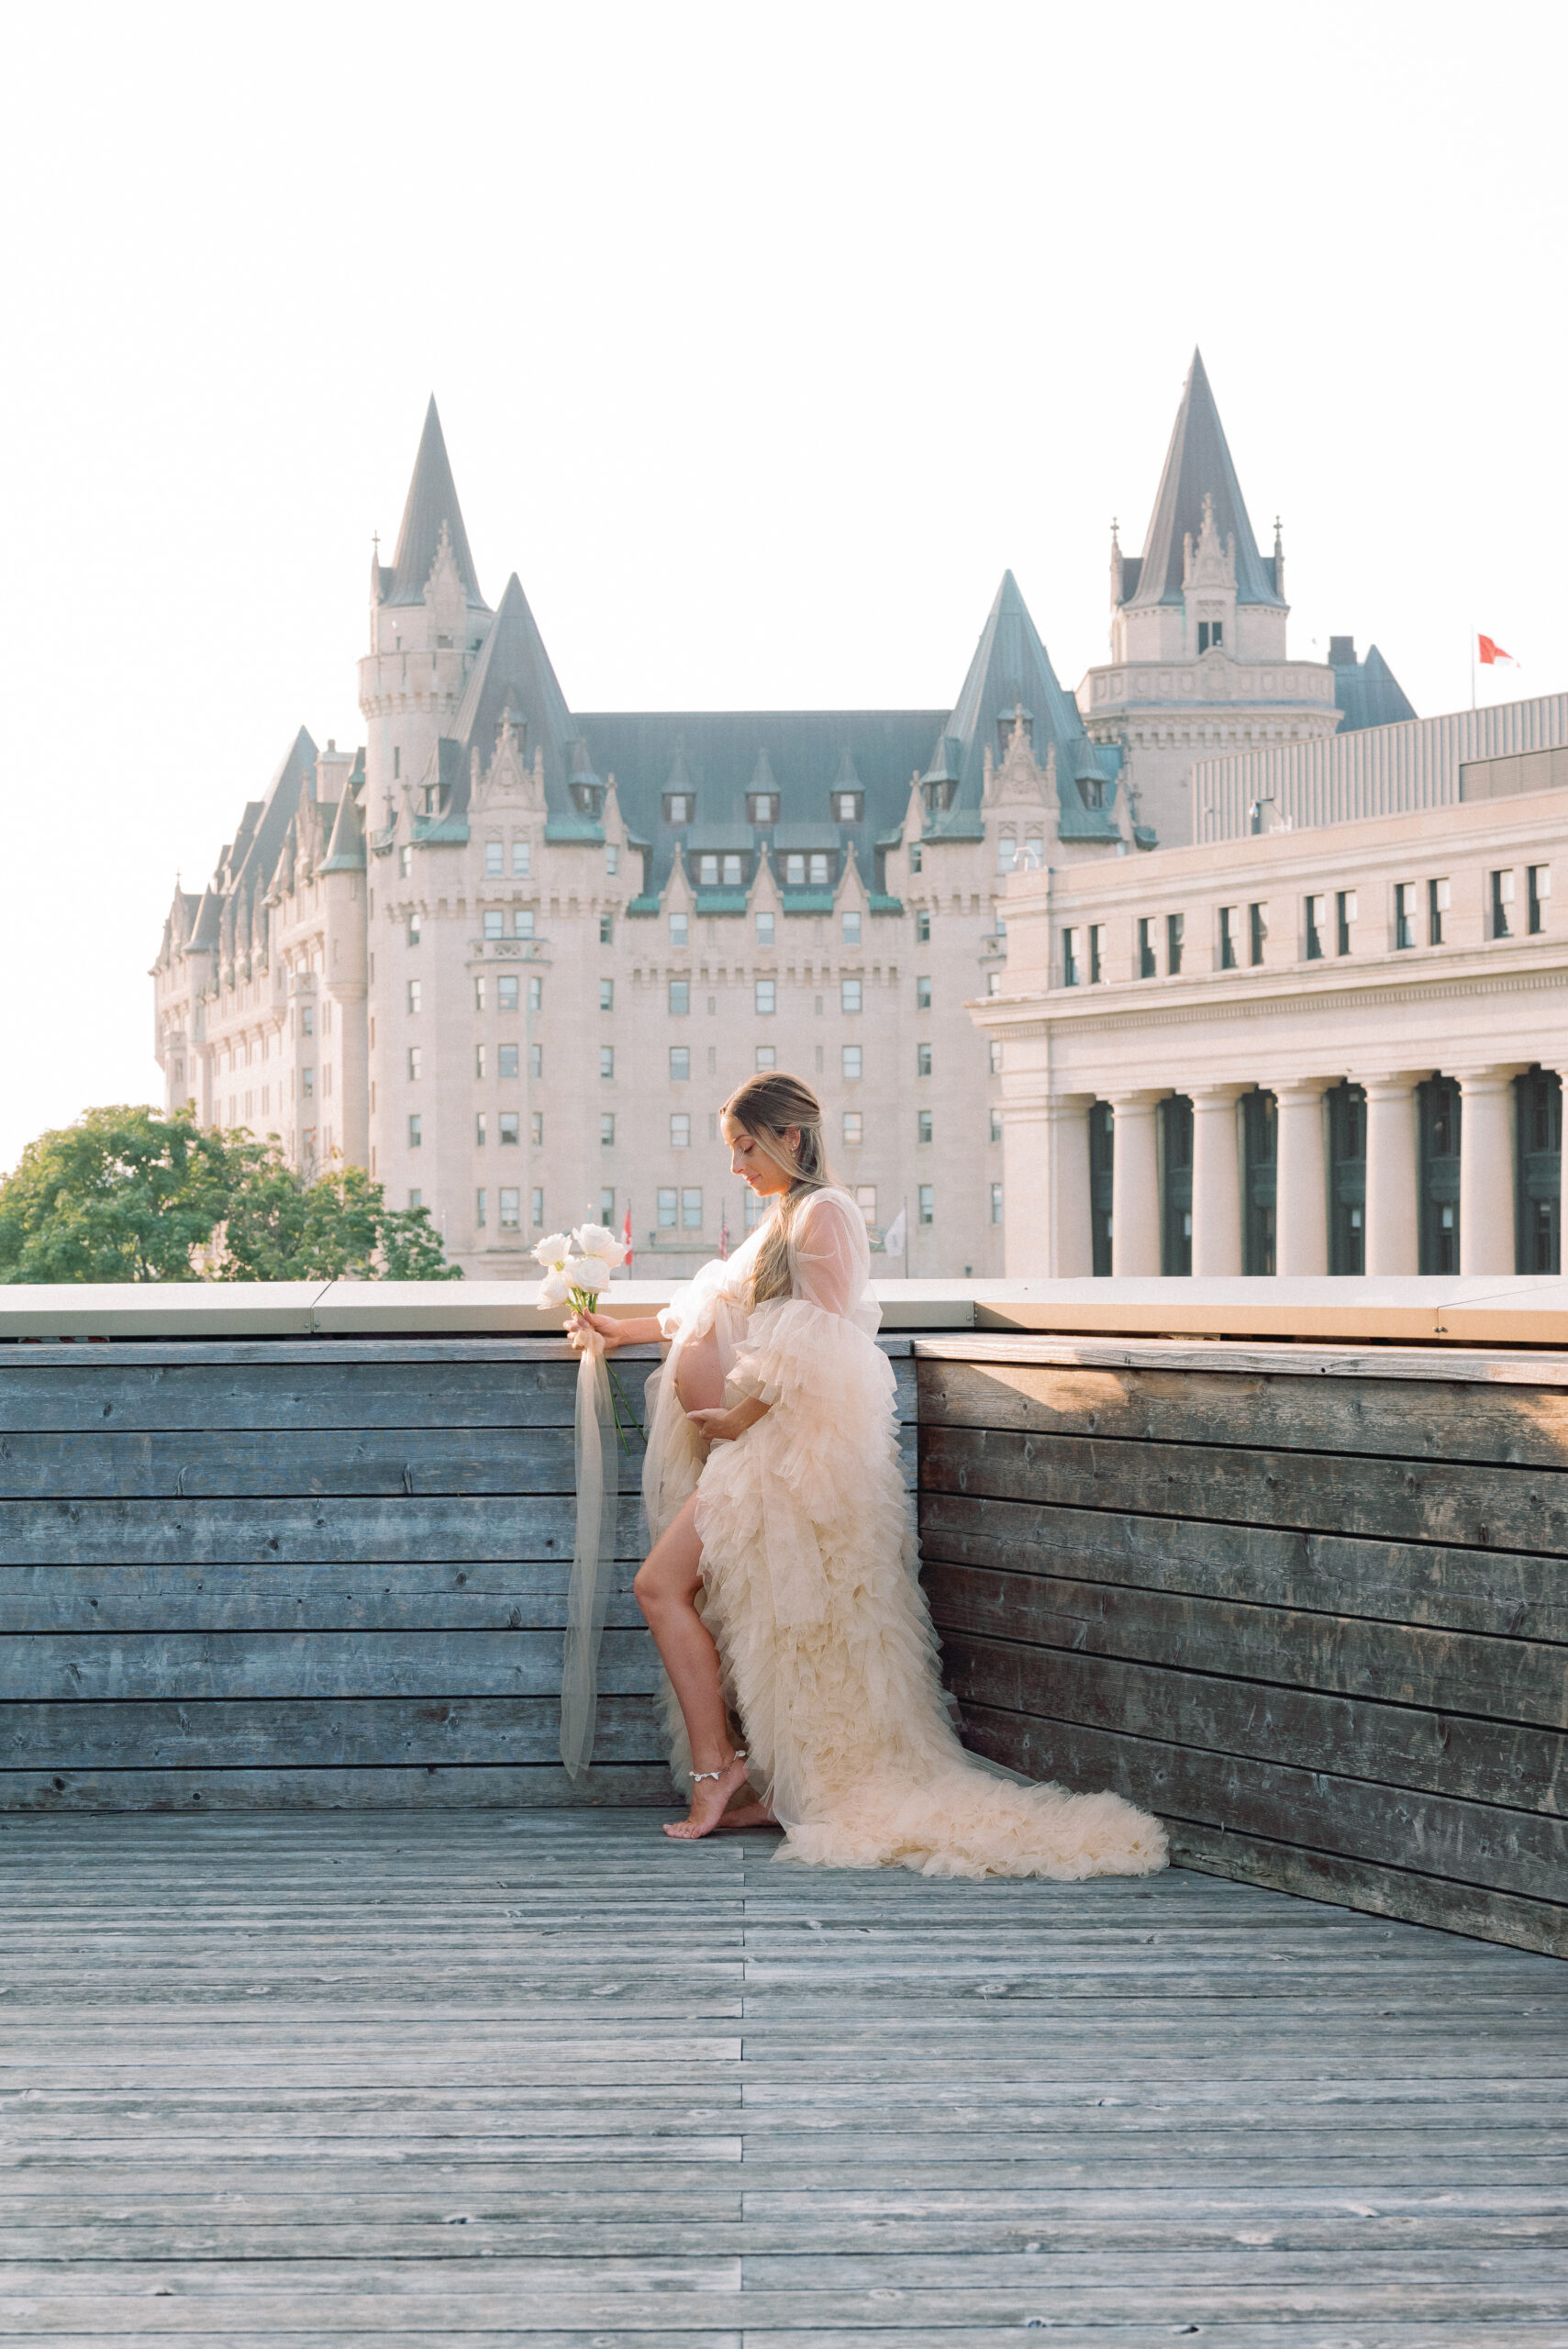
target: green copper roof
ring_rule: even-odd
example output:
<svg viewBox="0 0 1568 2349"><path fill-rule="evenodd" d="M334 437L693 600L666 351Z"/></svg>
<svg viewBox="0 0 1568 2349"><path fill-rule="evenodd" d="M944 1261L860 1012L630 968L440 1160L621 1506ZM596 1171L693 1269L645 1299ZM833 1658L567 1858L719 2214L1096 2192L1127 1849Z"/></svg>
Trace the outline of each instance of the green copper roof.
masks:
<svg viewBox="0 0 1568 2349"><path fill-rule="evenodd" d="M410 484L384 601L401 606L420 604L438 551L444 523L470 607L482 611L487 609L478 585L435 401L431 395Z"/></svg>
<svg viewBox="0 0 1568 2349"><path fill-rule="evenodd" d="M1143 606L1182 602L1185 537L1190 534L1195 543L1202 529L1204 495L1213 495L1215 520L1221 541L1234 535L1238 602L1241 604L1280 606L1273 564L1260 554L1200 351L1195 349L1178 411L1141 556L1123 561L1123 591L1126 603Z"/></svg>

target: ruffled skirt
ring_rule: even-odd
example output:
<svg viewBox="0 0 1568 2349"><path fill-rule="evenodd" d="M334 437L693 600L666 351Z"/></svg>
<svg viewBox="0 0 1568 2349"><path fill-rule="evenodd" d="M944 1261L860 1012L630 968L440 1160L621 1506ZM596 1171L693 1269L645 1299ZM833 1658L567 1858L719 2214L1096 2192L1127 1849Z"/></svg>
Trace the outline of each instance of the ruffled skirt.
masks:
<svg viewBox="0 0 1568 2349"><path fill-rule="evenodd" d="M1158 1821L1110 1791L1074 1795L1057 1786L1023 1785L965 1753L955 1733L940 1683L938 1644L919 1586L913 1508L900 1473L891 1365L861 1329L798 1299L760 1307L736 1364L735 1387L760 1395L772 1408L740 1441L714 1446L697 1483L696 1531L703 1548L703 1617L719 1649L727 1698L743 1727L752 1779L788 1831L778 1858L829 1867L903 1865L940 1877L1034 1876L1062 1879L1149 1873L1166 1865L1166 1835Z"/></svg>

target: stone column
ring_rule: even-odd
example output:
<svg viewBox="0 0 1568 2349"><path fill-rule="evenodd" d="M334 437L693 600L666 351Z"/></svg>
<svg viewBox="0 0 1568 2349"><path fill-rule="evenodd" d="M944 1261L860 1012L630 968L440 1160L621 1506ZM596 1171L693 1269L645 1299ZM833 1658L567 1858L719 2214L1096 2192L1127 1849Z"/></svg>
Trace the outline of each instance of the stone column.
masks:
<svg viewBox="0 0 1568 2349"><path fill-rule="evenodd" d="M1114 1130L1112 1242L1113 1274L1118 1276L1159 1276L1161 1270L1161 1227L1155 1120L1157 1102L1164 1096L1151 1089L1110 1095Z"/></svg>
<svg viewBox="0 0 1568 2349"><path fill-rule="evenodd" d="M1326 1275L1329 1268L1329 1206L1327 1189L1327 1152L1323 1130L1322 1096L1335 1078L1315 1078L1274 1085L1277 1118L1275 1235L1276 1275L1307 1276Z"/></svg>
<svg viewBox="0 0 1568 2349"><path fill-rule="evenodd" d="M1095 1097L1084 1094L1054 1097L1049 1106L1049 1130L1045 1137L1051 1165L1050 1224L1050 1273L1059 1278L1091 1277L1093 1271L1088 1116Z"/></svg>
<svg viewBox="0 0 1568 2349"><path fill-rule="evenodd" d="M1418 1163L1416 1087L1420 1079L1416 1072L1396 1072L1361 1079L1365 1090L1367 1112L1364 1268L1368 1275L1415 1275L1418 1269Z"/></svg>
<svg viewBox="0 0 1568 2349"><path fill-rule="evenodd" d="M1515 1269L1516 1182L1515 1178L1513 1066L1456 1071L1461 1089L1461 1173L1459 1264L1462 1274L1512 1274Z"/></svg>
<svg viewBox="0 0 1568 2349"><path fill-rule="evenodd" d="M1194 1117L1193 1208L1193 1276L1240 1275L1242 1266L1240 1176L1236 1102L1248 1087L1237 1083L1190 1088Z"/></svg>

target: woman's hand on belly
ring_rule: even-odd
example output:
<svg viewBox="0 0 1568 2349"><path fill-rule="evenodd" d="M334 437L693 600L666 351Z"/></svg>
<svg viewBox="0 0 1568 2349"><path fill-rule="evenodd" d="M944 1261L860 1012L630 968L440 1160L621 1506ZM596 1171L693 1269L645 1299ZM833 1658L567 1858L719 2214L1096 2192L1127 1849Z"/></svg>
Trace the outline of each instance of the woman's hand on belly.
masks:
<svg viewBox="0 0 1568 2349"><path fill-rule="evenodd" d="M700 1408L688 1412L688 1417L700 1434L708 1442L734 1441L765 1415L770 1407L755 1396L746 1397L731 1408Z"/></svg>

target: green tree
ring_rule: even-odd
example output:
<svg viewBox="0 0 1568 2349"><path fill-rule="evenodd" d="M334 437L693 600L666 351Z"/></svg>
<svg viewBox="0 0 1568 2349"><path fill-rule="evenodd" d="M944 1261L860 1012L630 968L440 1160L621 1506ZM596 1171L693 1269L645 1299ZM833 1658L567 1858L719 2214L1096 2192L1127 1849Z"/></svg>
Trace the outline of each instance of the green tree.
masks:
<svg viewBox="0 0 1568 2349"><path fill-rule="evenodd" d="M394 1210L364 1170L339 1163L309 1181L287 1166L277 1138L200 1129L185 1107L170 1117L139 1106L91 1109L72 1127L44 1134L29 1144L14 1174L0 1182L0 1283L369 1278L456 1279L462 1268L446 1263L440 1237L425 1208Z"/></svg>

